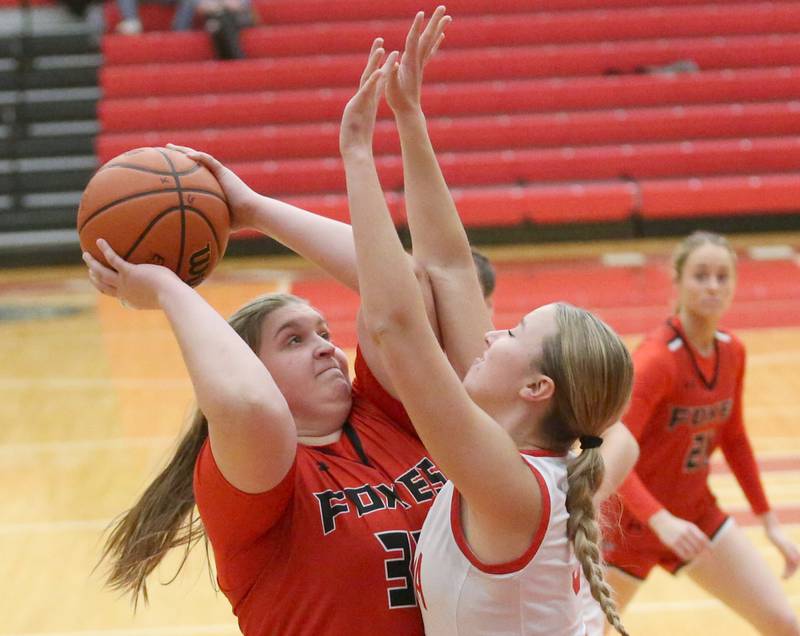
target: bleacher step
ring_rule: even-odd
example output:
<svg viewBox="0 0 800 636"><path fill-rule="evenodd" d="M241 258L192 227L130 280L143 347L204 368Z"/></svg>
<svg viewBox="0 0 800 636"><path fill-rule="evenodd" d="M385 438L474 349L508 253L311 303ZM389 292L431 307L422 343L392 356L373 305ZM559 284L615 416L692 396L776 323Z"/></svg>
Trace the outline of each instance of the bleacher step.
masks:
<svg viewBox="0 0 800 636"><path fill-rule="evenodd" d="M87 156L39 157L0 161L0 186L5 186L6 191L16 190L23 193L53 191L76 190L84 188L96 168L96 158L92 155Z"/></svg>
<svg viewBox="0 0 800 636"><path fill-rule="evenodd" d="M22 123L93 119L96 117L97 105L100 95L100 89L96 87L79 87L77 88L42 89L33 89L22 91L0 91L0 107L17 105L18 118Z"/></svg>

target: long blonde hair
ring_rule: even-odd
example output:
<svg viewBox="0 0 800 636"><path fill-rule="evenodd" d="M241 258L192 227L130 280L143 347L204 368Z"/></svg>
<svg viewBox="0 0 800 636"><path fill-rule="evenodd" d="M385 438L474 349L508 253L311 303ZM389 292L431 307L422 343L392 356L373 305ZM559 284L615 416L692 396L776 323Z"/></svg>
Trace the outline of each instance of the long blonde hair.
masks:
<svg viewBox="0 0 800 636"><path fill-rule="evenodd" d="M186 545L182 560L169 584L180 572L193 546L202 539L208 553L208 543L202 523L196 513L193 485L193 476L196 459L208 435L208 423L202 412L195 405L186 431L167 465L151 483L133 506L112 523L100 560L109 562L107 584L110 588L130 593L135 610L140 597L147 603L148 595L146 579L172 548ZM259 350L263 321L271 312L293 303L307 304L305 300L289 294L272 294L256 298L235 312L228 321L231 326L255 353Z"/></svg>
<svg viewBox="0 0 800 636"><path fill-rule="evenodd" d="M552 378L555 385L554 404L545 423L546 431L555 447L567 448L582 436L598 436L620 416L630 397L633 378L633 366L630 354L618 335L607 325L589 312L560 302L556 307L557 334L545 340L540 364L542 372ZM567 524L568 534L594 597L602 608L610 624L621 634L627 636L604 578L602 561L598 545L600 534L592 499L604 475L604 463L598 448L585 448L569 465L566 505L569 516Z"/></svg>

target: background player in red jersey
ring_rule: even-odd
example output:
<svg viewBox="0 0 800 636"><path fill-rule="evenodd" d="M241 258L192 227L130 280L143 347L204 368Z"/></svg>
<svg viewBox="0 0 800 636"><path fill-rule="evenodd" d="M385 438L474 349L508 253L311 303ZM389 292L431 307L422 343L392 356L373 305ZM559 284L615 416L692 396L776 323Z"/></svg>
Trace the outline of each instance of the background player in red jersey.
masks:
<svg viewBox="0 0 800 636"><path fill-rule="evenodd" d="M763 634L797 636L800 632L796 617L777 580L742 531L719 508L708 486L709 456L719 446L772 544L779 550L785 561L784 578L792 575L800 563L800 555L769 508L742 418L742 393L745 364L745 348L735 336L718 330L718 323L731 304L736 280L736 255L726 240L719 235L697 231L682 242L674 255L674 278L678 295L677 313L646 337L634 355L635 381L630 407L623 420L640 443L640 457L635 469L619 490L622 507L621 523L605 529L605 557L609 566L608 579L617 592L621 607L628 603L655 564L674 574L682 567L695 582L735 610Z"/></svg>

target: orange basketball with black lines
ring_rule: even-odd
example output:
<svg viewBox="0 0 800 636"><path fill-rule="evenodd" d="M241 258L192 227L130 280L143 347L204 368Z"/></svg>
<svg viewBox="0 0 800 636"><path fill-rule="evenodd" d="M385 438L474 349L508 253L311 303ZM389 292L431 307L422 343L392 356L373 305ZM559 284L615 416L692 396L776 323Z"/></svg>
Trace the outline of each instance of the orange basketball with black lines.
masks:
<svg viewBox="0 0 800 636"><path fill-rule="evenodd" d="M102 263L107 264L96 244L98 238L104 238L118 255L135 264L150 263L167 266L189 285L196 286L208 276L225 253L230 231L230 213L225 195L217 180L209 170L180 152L171 149L150 147L131 150L112 159L98 169L84 190L78 211L77 226L82 250L87 251Z"/></svg>

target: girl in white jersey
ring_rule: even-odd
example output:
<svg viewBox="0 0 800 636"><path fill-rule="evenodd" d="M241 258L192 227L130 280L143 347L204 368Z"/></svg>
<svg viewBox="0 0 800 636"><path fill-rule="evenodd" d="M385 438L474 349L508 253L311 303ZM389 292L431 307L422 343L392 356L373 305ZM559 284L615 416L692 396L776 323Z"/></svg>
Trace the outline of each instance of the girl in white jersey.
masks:
<svg viewBox="0 0 800 636"><path fill-rule="evenodd" d="M421 108L403 108L409 83L420 82L423 61L416 51L435 51L443 10L439 8L420 38L422 15L418 14L400 63L393 52L379 68L384 51L374 46L359 89L344 111L339 143L345 167L366 335L377 346L389 376L426 447L451 480L438 497L424 526L415 561L417 595L428 634L546 634L550 636L583 636L587 633L580 601L581 568L608 619L620 633L625 634L602 576L592 498L603 476L603 463L598 449L601 433L616 420L629 398L632 378L631 356L614 332L590 313L564 304L547 305L528 314L511 331L487 331L488 322L466 238L443 178L421 193L425 201L413 208L449 218L449 225L439 218L439 230L461 239L451 243L462 247L418 253L434 291L447 359L425 318L423 302L385 204L372 155L372 137L378 101L383 88L400 127L425 126ZM406 184L440 172L429 143L402 146ZM575 457L569 449L579 439L583 450ZM408 224L423 222L419 215ZM463 385L458 371L466 371Z"/></svg>

